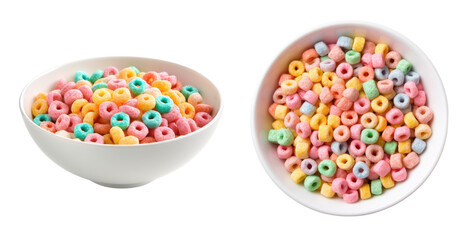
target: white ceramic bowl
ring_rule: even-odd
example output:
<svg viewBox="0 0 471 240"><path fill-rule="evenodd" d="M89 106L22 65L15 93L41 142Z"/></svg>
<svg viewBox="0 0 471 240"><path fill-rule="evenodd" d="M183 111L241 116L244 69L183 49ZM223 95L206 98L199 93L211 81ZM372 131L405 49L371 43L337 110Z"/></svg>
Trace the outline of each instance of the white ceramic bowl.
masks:
<svg viewBox="0 0 471 240"><path fill-rule="evenodd" d="M303 36L296 40L282 51L269 68L259 88L254 104L252 124L252 131L254 143L260 160L267 173L278 186L289 196L305 206L320 212L337 215L361 215L375 212L391 206L401 201L417 189L426 179L430 174L438 161L444 145L447 133L447 121L448 115L447 100L443 86L439 76L431 62L417 46L400 34L388 28L372 24L358 23L351 24L340 24L321 27ZM418 72L421 76L421 81L428 96L428 106L435 112L432 124L433 136L427 140L427 149L421 156L421 162L416 168L409 172L408 178L405 182L397 184L394 188L385 190L382 195L373 197L368 200L362 200L353 204L346 203L340 198L328 199L316 192L309 192L300 184L296 184L290 179L290 175L285 169L282 161L277 157L275 144L270 144L267 140L267 134L271 126L272 119L267 110L272 101L272 94L277 87L280 74L287 72L287 66L293 59L300 59L302 52L308 48L312 48L314 43L321 40L335 43L339 35L356 36L360 35L375 42L382 42L388 44L390 48L398 52L413 64L414 71Z"/></svg>
<svg viewBox="0 0 471 240"><path fill-rule="evenodd" d="M39 147L47 156L61 167L74 174L104 186L121 188L134 187L143 185L178 168L188 162L207 142L215 130L220 117L223 105L220 94L216 86L205 77L192 69L176 64L155 59L134 57L104 57L77 61L64 65L46 73L30 82L23 90L20 97L20 109L25 124L30 134ZM119 69L130 66L134 66L144 71L165 71L175 76L185 85L189 84L198 88L204 99L204 103L214 106L213 120L207 125L190 134L167 141L156 143L137 145L107 145L79 142L53 134L37 126L31 119L31 108L35 95L40 92L49 92L55 85L59 77L72 80L75 72L79 70L90 73L98 69L103 69L109 66L114 66Z"/></svg>

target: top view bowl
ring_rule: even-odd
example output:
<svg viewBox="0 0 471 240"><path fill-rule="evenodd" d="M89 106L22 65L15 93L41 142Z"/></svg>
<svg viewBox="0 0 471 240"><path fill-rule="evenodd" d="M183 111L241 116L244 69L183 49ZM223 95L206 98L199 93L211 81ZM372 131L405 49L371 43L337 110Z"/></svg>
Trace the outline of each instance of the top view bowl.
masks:
<svg viewBox="0 0 471 240"><path fill-rule="evenodd" d="M298 202L307 207L320 212L336 215L362 215L380 211L401 201L418 189L431 173L439 159L446 140L448 111L446 94L439 76L433 65L424 53L412 42L400 34L388 28L374 24L356 23L323 26L297 39L281 52L268 69L259 87L253 106L252 133L255 146L259 158L267 173L283 192ZM267 135L273 120L267 110L272 102L272 94L278 86L280 74L287 73L289 64L292 60L300 59L303 51L313 47L314 43L321 41L328 43L335 43L340 35L352 37L357 36L362 36L371 41L378 43L386 43L392 49L400 53L402 57L412 63L414 71L421 75L421 82L428 96L427 104L435 114L431 125L433 133L432 137L427 140L427 148L420 156L420 164L409 172L408 179L404 182L396 184L394 188L385 190L382 195L377 196L351 204L345 202L340 198L327 199L320 194L307 191L302 184L297 184L292 181L281 160L277 156L276 145L268 142Z"/></svg>
<svg viewBox="0 0 471 240"><path fill-rule="evenodd" d="M215 85L204 76L193 70L177 64L155 59L135 57L104 57L77 61L59 67L40 76L29 83L24 89L20 97L20 108L24 123L35 142L47 156L61 167L74 174L104 186L122 188L141 186L180 167L189 161L208 142L215 130L220 117L223 105L220 94ZM55 135L39 127L32 121L31 108L35 96L40 92L48 92L53 89L58 79L63 78L72 80L76 71L82 71L91 73L97 69L104 69L109 66L114 66L120 69L130 66L135 66L143 71L164 71L176 76L183 85L192 85L199 90L204 99L204 103L211 105L214 109L212 114L213 120L205 126L187 135L161 142L135 145L109 145L81 142Z"/></svg>

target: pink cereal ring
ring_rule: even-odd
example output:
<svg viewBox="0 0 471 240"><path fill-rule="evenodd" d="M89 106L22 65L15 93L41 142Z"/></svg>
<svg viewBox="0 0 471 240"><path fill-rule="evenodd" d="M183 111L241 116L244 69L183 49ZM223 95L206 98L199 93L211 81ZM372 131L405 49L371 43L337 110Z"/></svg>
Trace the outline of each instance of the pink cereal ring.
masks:
<svg viewBox="0 0 471 240"><path fill-rule="evenodd" d="M342 195L343 200L348 203L354 203L358 201L359 199L359 195L357 190L349 189Z"/></svg>
<svg viewBox="0 0 471 240"><path fill-rule="evenodd" d="M191 128L188 122L185 118L182 117L176 121L176 125L178 129L179 134L182 135L186 135L190 133L191 133Z"/></svg>
<svg viewBox="0 0 471 240"><path fill-rule="evenodd" d="M277 148L277 154L280 159L286 159L292 156L293 154L293 148L290 144L290 146L279 145Z"/></svg>
<svg viewBox="0 0 471 240"><path fill-rule="evenodd" d="M128 86L127 85L126 80L122 79L112 79L107 83L107 87L111 90L115 90L119 88L123 88Z"/></svg>
<svg viewBox="0 0 471 240"><path fill-rule="evenodd" d="M400 54L399 53L394 51L391 51L387 53L385 57L385 63L388 68L392 69L396 68L397 65L402 58Z"/></svg>
<svg viewBox="0 0 471 240"><path fill-rule="evenodd" d="M313 146L318 147L323 145L323 142L318 139L318 131L313 131L310 137L310 140Z"/></svg>
<svg viewBox="0 0 471 240"><path fill-rule="evenodd" d="M118 112L122 112L128 114L131 119L137 119L141 113L141 112L138 108L127 105L123 105L118 108Z"/></svg>
<svg viewBox="0 0 471 240"><path fill-rule="evenodd" d="M278 104L285 104L286 102L286 95L284 95L282 90L283 89L279 88L277 89L276 89L273 95L273 101Z"/></svg>
<svg viewBox="0 0 471 240"><path fill-rule="evenodd" d="M302 103L301 98L297 93L293 93L295 94L288 95L286 98L286 105L288 108L293 110L298 108L300 107Z"/></svg>
<svg viewBox="0 0 471 240"><path fill-rule="evenodd" d="M213 107L211 105L205 104L199 104L195 106L195 109L196 113L201 112L205 112L209 114L211 114L213 110Z"/></svg>
<svg viewBox="0 0 471 240"><path fill-rule="evenodd" d="M166 113L163 113L162 116L163 118L167 119L169 123L177 121L178 119L182 117L179 109L178 106L174 105L170 111ZM195 121L198 123L198 122L196 119Z"/></svg>
<svg viewBox="0 0 471 240"><path fill-rule="evenodd" d="M60 79L59 79L55 87L55 90L59 90L68 82L64 79L62 78Z"/></svg>
<svg viewBox="0 0 471 240"><path fill-rule="evenodd" d="M364 162L369 168L371 165L371 161L366 158L365 156L358 156L355 158L355 162L361 162L359 161Z"/></svg>
<svg viewBox="0 0 471 240"><path fill-rule="evenodd" d="M211 115L205 112L199 112L195 114L194 120L199 128L203 127L209 123L212 119Z"/></svg>
<svg viewBox="0 0 471 240"><path fill-rule="evenodd" d="M304 62L310 62L314 60L315 58L319 57L319 56L315 49L313 48L309 48L311 49L305 50L302 54L302 58Z"/></svg>
<svg viewBox="0 0 471 240"><path fill-rule="evenodd" d="M62 94L61 96L60 91L52 91L48 93L46 99L48 106L54 101L62 101Z"/></svg>
<svg viewBox="0 0 471 240"><path fill-rule="evenodd" d="M49 105L48 112L48 113L53 121L56 121L59 116L63 114L68 114L69 110L69 106L66 104L62 102L58 101L54 101Z"/></svg>
<svg viewBox="0 0 471 240"><path fill-rule="evenodd" d="M66 130L68 128L71 121L71 118L66 114L61 114L57 119L55 125L56 123L56 130L58 131L62 130Z"/></svg>
<svg viewBox="0 0 471 240"><path fill-rule="evenodd" d="M79 99L82 99L83 97L83 95L81 91L77 89L72 89L68 91L67 91L64 96L64 102L68 105L70 106L73 102Z"/></svg>
<svg viewBox="0 0 471 240"><path fill-rule="evenodd" d="M154 137L147 136L149 137L146 137L140 141L140 145L141 144L153 143L157 141L153 138ZM152 130L151 132L153 132Z"/></svg>
<svg viewBox="0 0 471 240"><path fill-rule="evenodd" d="M363 55L361 59L361 63L365 66L372 66L372 54L368 53L367 53L363 54Z"/></svg>
<svg viewBox="0 0 471 240"><path fill-rule="evenodd" d="M309 157L312 159L317 159L319 158L318 153L318 148L316 146L312 146L309 152Z"/></svg>
<svg viewBox="0 0 471 240"><path fill-rule="evenodd" d="M285 117L284 121L284 125L289 128L295 129L297 124L301 121L300 120L299 116L295 113L293 112L289 112Z"/></svg>
<svg viewBox="0 0 471 240"><path fill-rule="evenodd" d="M107 67L104 71L103 76L103 77L107 77L111 75L116 75L120 72L119 71L116 67L112 66Z"/></svg>
<svg viewBox="0 0 471 240"><path fill-rule="evenodd" d="M137 103L138 103L137 99L133 98L135 99L131 99L126 102L126 103L123 104L129 106L136 108L137 108Z"/></svg>
<svg viewBox="0 0 471 240"><path fill-rule="evenodd" d="M343 97L342 93L344 92L345 88L344 84L338 83L334 84L333 84L330 89L335 99L338 99Z"/></svg>
<svg viewBox="0 0 471 240"><path fill-rule="evenodd" d="M366 148L365 155L368 160L374 163L376 163L383 159L384 157L384 151L382 147L378 145L374 144L373 144L371 145L370 145Z"/></svg>
<svg viewBox="0 0 471 240"><path fill-rule="evenodd" d="M343 97L341 98L340 98L336 104L336 106L340 109L344 111L346 111L350 109L351 109L351 108L353 104L353 102L348 99L349 98Z"/></svg>
<svg viewBox="0 0 471 240"><path fill-rule="evenodd" d="M168 120L163 118L161 120L161 125L159 126L164 127L168 127ZM149 132L152 133L153 133L153 131Z"/></svg>
<svg viewBox="0 0 471 240"><path fill-rule="evenodd" d="M301 167L301 159L298 158L294 156L292 156L285 161L284 165L287 171L292 172L296 169Z"/></svg>
<svg viewBox="0 0 471 240"><path fill-rule="evenodd" d="M338 46L336 45L332 47L328 55L330 59L331 59L336 62L339 62L343 60L345 56L345 54L341 48Z"/></svg>
<svg viewBox="0 0 471 240"><path fill-rule="evenodd" d="M385 80L381 80L377 82L377 86L378 90L381 94L386 94L391 93L394 89L394 84L392 80L386 79Z"/></svg>
<svg viewBox="0 0 471 240"><path fill-rule="evenodd" d="M307 77L303 77L298 83L298 87L303 90L306 91L311 90L313 86L313 82L309 79L309 77L305 76Z"/></svg>
<svg viewBox="0 0 471 240"><path fill-rule="evenodd" d="M354 140L360 140L361 138L361 132L364 128L362 124L356 124L350 127L350 137Z"/></svg>
<svg viewBox="0 0 471 240"><path fill-rule="evenodd" d="M320 99L322 103L327 104L331 102L334 98L334 97L329 88L324 86L319 96Z"/></svg>
<svg viewBox="0 0 471 240"><path fill-rule="evenodd" d="M344 125L341 125L334 129L333 134L333 138L334 136L335 141L340 142L346 142L349 138L350 140L350 131L348 127Z"/></svg>
<svg viewBox="0 0 471 240"><path fill-rule="evenodd" d="M330 115L334 115L340 117L343 111L335 105L331 105L330 108L329 113Z"/></svg>
<svg viewBox="0 0 471 240"><path fill-rule="evenodd" d="M143 140L148 134L149 133L149 129L147 127L143 122L139 121L133 121L129 126L127 130L127 134L135 137L139 139L139 140Z"/></svg>
<svg viewBox="0 0 471 240"><path fill-rule="evenodd" d="M199 130L199 128L196 123L193 119L188 119L184 118L187 120L190 127L191 131L192 132L196 131L198 128Z"/></svg>
<svg viewBox="0 0 471 240"><path fill-rule="evenodd" d="M392 179L396 182L402 182L406 180L408 176L408 174L406 168L403 167L399 169L394 169L391 171L391 175Z"/></svg>
<svg viewBox="0 0 471 240"><path fill-rule="evenodd" d="M381 160L375 164L371 169L374 172L381 177L383 177L387 175L390 171L391 169L389 164L384 160Z"/></svg>
<svg viewBox="0 0 471 240"><path fill-rule="evenodd" d="M420 106L413 112L415 116L420 123L426 124L431 121L433 117L433 113L429 107L425 106Z"/></svg>
<svg viewBox="0 0 471 240"><path fill-rule="evenodd" d="M307 72L316 67L319 67L320 65L320 58L315 58L313 61L309 62L305 62L304 65L305 65L305 69Z"/></svg>
<svg viewBox="0 0 471 240"><path fill-rule="evenodd" d="M335 178L332 182L332 190L337 193L343 194L344 193L348 190L348 185L345 179L343 178Z"/></svg>
<svg viewBox="0 0 471 240"><path fill-rule="evenodd" d="M337 66L336 71L337 76L341 78L342 79L346 80L351 78L353 74L353 68L350 64L346 63L341 63Z"/></svg>
<svg viewBox="0 0 471 240"><path fill-rule="evenodd" d="M318 155L319 159L330 159L330 153L329 155L331 148L330 150L330 146L326 145L325 145L318 147Z"/></svg>
<svg viewBox="0 0 471 240"><path fill-rule="evenodd" d="M304 95L303 94L302 99L312 104L313 105L315 105L318 99L318 95L311 90L307 91L306 91Z"/></svg>
<svg viewBox="0 0 471 240"><path fill-rule="evenodd" d="M393 108L387 112L385 116L388 122L393 125L398 124L400 124L403 120L403 114L400 110L396 108Z"/></svg>
<svg viewBox="0 0 471 240"><path fill-rule="evenodd" d="M413 99L414 101L414 105L418 106L422 106L425 105L427 100L425 91L421 90L419 90L417 96Z"/></svg>
<svg viewBox="0 0 471 240"><path fill-rule="evenodd" d="M71 114L70 116L69 114L70 120L69 125L67 129L66 130L66 131L71 132L73 133L74 131L75 126L78 124L82 123L82 121L77 115L73 114Z"/></svg>
<svg viewBox="0 0 471 240"><path fill-rule="evenodd" d="M161 79L159 74L158 73L153 71L148 71L150 72L146 72L142 78L144 80L148 83L152 83L154 81L159 80Z"/></svg>
<svg viewBox="0 0 471 240"><path fill-rule="evenodd" d="M110 120L112 116L118 112L118 106L113 102L109 101L105 101L99 105L99 116L105 120L108 121Z"/></svg>
<svg viewBox="0 0 471 240"><path fill-rule="evenodd" d="M92 134L88 134L84 140L84 142L87 142L100 144L104 144L104 137L101 135L97 133L90 133Z"/></svg>
<svg viewBox="0 0 471 240"><path fill-rule="evenodd" d="M373 68L383 68L385 64L384 60L383 55L382 53L376 53L371 56L371 63Z"/></svg>
<svg viewBox="0 0 471 240"><path fill-rule="evenodd" d="M388 142L392 141L394 137L395 128L391 126L387 126L383 131L381 136L383 139L384 140Z"/></svg>
<svg viewBox="0 0 471 240"><path fill-rule="evenodd" d="M352 140L350 144L348 149L350 154L354 156L360 156L364 154L366 150L366 144L364 143L360 140Z"/></svg>
<svg viewBox="0 0 471 240"><path fill-rule="evenodd" d="M418 165L420 161L420 157L414 152L409 152L403 159L403 163L405 168L410 169L411 169Z"/></svg>
<svg viewBox="0 0 471 240"><path fill-rule="evenodd" d="M358 122L358 114L354 111L344 111L341 115L341 120L342 124L348 126L352 126Z"/></svg>
<svg viewBox="0 0 471 240"><path fill-rule="evenodd" d="M370 101L366 98L362 97L355 101L353 105L354 111L359 114L363 114L367 113L370 109Z"/></svg>
<svg viewBox="0 0 471 240"><path fill-rule="evenodd" d="M353 87L348 87L350 88L346 88L342 93L342 96L353 102L357 100L358 100L359 94L358 90L357 89Z"/></svg>
<svg viewBox="0 0 471 240"><path fill-rule="evenodd" d="M173 130L171 128L167 127L157 127L154 131L154 137L157 143L158 142L173 139L175 138L175 134Z"/></svg>
<svg viewBox="0 0 471 240"><path fill-rule="evenodd" d="M281 83L287 80L292 80L293 78L293 76L289 74L285 74L287 73L283 74L280 76L279 82L279 86L281 86Z"/></svg>
<svg viewBox="0 0 471 240"><path fill-rule="evenodd" d="M355 190L359 189L363 184L363 179L358 178L352 173L348 173L346 177L346 180L349 188Z"/></svg>
<svg viewBox="0 0 471 240"><path fill-rule="evenodd" d="M84 99L86 99L88 101L92 99L93 93L92 89L88 86L84 85L82 87L81 85L78 89L82 94Z"/></svg>
<svg viewBox="0 0 471 240"><path fill-rule="evenodd" d="M310 137L310 136L312 132L310 125L306 122L298 122L300 123L296 124L296 133L302 138L306 138Z"/></svg>
<svg viewBox="0 0 471 240"><path fill-rule="evenodd" d="M72 89L75 89L76 85L75 82L68 82L68 83L64 85L61 89L61 95L64 96L66 92Z"/></svg>
<svg viewBox="0 0 471 240"><path fill-rule="evenodd" d="M399 169L403 167L402 158L401 154L399 153L395 153L390 156L390 163L391 169Z"/></svg>
<svg viewBox="0 0 471 240"><path fill-rule="evenodd" d="M410 132L411 132L409 127L406 126L396 127L394 134L394 140L398 141L399 142L406 141L410 136Z"/></svg>
<svg viewBox="0 0 471 240"><path fill-rule="evenodd" d="M321 175L321 178L323 182L327 182L329 183L334 182L332 181L336 178L334 176L330 177L326 177L325 175Z"/></svg>
<svg viewBox="0 0 471 240"><path fill-rule="evenodd" d="M412 81L411 81L404 83L404 92L408 97L412 99L416 97L417 96L419 91L416 84Z"/></svg>

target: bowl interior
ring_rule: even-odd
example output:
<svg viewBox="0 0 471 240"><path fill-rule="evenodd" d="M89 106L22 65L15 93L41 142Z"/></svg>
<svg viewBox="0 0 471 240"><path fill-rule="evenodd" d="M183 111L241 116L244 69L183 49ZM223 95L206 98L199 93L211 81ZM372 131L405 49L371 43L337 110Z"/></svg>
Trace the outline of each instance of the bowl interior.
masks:
<svg viewBox="0 0 471 240"><path fill-rule="evenodd" d="M106 57L102 58L97 58L78 61L67 64L45 74L36 79L26 86L20 98L20 105L22 112L31 118L31 113L30 109L36 95L40 92L48 92L54 89L55 85L60 78L64 78L68 81L72 81L76 71L83 71L89 74L93 73L97 69L104 69L109 66L114 66L120 69L131 66L135 66L141 71L146 71L167 72L171 75L176 75L178 80L184 85L191 85L198 88L204 99L204 103L209 104L214 108L212 115L214 118L220 110L221 104L220 94L216 86L205 77L199 73L186 67L173 63L155 59L135 57Z"/></svg>
<svg viewBox="0 0 471 240"><path fill-rule="evenodd" d="M309 33L298 39L290 45L277 57L268 70L259 88L254 106L253 133L254 140L259 157L266 171L275 183L288 195L300 203L308 207L321 212L337 215L357 215L366 214L378 211L393 205L402 200L418 188L427 178L436 164L442 151L446 137L447 129L447 101L443 86L439 76L429 59L425 55L417 46L400 34L384 27L367 24L341 24L324 27ZM271 144L266 140L268 131L271 127L272 119L267 110L272 101L272 94L277 88L279 77L282 73L287 73L288 65L292 60L299 59L303 51L312 47L315 42L322 40L327 43L335 43L339 35L354 36L362 36L371 41L378 43L387 43L391 49L396 51L413 64L413 70L421 74L421 81L427 94L427 104L435 114L432 124L433 135L427 142L426 151L420 155L421 161L417 167L409 172L408 179L402 183L397 183L395 187L387 190L380 196L375 196L368 200L361 200L354 204L348 204L339 198L333 199L328 199L316 192L309 192L300 184L296 184L290 179L290 175L285 169L282 161L277 157L275 144Z"/></svg>

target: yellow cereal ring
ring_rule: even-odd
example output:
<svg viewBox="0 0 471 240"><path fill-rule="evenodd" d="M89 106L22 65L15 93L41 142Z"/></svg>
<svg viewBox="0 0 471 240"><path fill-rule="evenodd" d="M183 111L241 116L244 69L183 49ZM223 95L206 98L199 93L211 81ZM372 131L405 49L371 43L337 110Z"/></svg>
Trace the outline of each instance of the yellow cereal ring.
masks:
<svg viewBox="0 0 471 240"><path fill-rule="evenodd" d="M386 112L388 108L389 104L389 102L387 98L381 95L371 101L371 109L375 112L379 114Z"/></svg>
<svg viewBox="0 0 471 240"><path fill-rule="evenodd" d="M312 118L308 116L303 114L303 115L300 116L300 121L303 122L310 123L311 119Z"/></svg>
<svg viewBox="0 0 471 240"><path fill-rule="evenodd" d="M301 183L305 179L307 175L303 172L301 168L298 168L294 170L291 174L291 179L296 183Z"/></svg>
<svg viewBox="0 0 471 240"><path fill-rule="evenodd" d="M389 100L391 100L395 97L396 93L394 90L393 91L387 94L383 94L383 96L387 98Z"/></svg>
<svg viewBox="0 0 471 240"><path fill-rule="evenodd" d="M415 117L412 112L410 112L404 115L404 122L406 126L412 129L413 129L419 125L419 123L417 119Z"/></svg>
<svg viewBox="0 0 471 240"><path fill-rule="evenodd" d="M378 123L376 127L375 126L375 130L379 132L383 132L384 130L387 126L387 121L385 117L381 116L377 116L378 120Z"/></svg>
<svg viewBox="0 0 471 240"><path fill-rule="evenodd" d="M155 99L152 95L144 93L139 95L135 98L137 101L137 108L141 110L142 112L146 112L155 108L156 103Z"/></svg>
<svg viewBox="0 0 471 240"><path fill-rule="evenodd" d="M359 91L363 90L362 89L362 84L360 80L356 77L351 78L349 81L346 82L346 88L350 87L354 87L355 88Z"/></svg>
<svg viewBox="0 0 471 240"><path fill-rule="evenodd" d="M370 184L366 183L364 184L359 188L360 197L363 201L364 200L371 198Z"/></svg>
<svg viewBox="0 0 471 240"><path fill-rule="evenodd" d="M71 112L77 114L81 113L84 106L89 103L87 100L83 99L78 99L74 101L71 106Z"/></svg>
<svg viewBox="0 0 471 240"><path fill-rule="evenodd" d="M165 92L164 92L161 94L167 96L172 99L172 100L177 106L182 103L180 96L175 92L179 92L178 91L170 90Z"/></svg>
<svg viewBox="0 0 471 240"><path fill-rule="evenodd" d="M110 131L111 138L115 144L120 143L120 140L125 137L124 131L119 127L117 126L115 126L111 128Z"/></svg>
<svg viewBox="0 0 471 240"><path fill-rule="evenodd" d="M308 153L309 153L310 147L309 143L301 142L300 142L296 145L295 150L295 156L301 159L304 159L309 157Z"/></svg>
<svg viewBox="0 0 471 240"><path fill-rule="evenodd" d="M320 95L322 91L323 87L321 83L315 83L312 89L313 91L314 92L318 95Z"/></svg>
<svg viewBox="0 0 471 240"><path fill-rule="evenodd" d="M297 144L301 143L302 144L310 144L310 139L299 137L301 136L296 136L294 141L293 142L293 146L295 146L296 148Z"/></svg>
<svg viewBox="0 0 471 240"><path fill-rule="evenodd" d="M77 88L77 89L82 86L87 86L91 88L92 87L92 83L90 81L84 80L79 80L76 84L75 88Z"/></svg>
<svg viewBox="0 0 471 240"><path fill-rule="evenodd" d="M388 45L387 45L383 43L380 43L376 45L375 49L375 53L382 53L384 58L385 56L386 58L386 54L389 52L389 48Z"/></svg>
<svg viewBox="0 0 471 240"><path fill-rule="evenodd" d="M425 140L429 138L432 134L432 130L429 125L425 124L419 124L415 129L415 136L420 139Z"/></svg>
<svg viewBox="0 0 471 240"><path fill-rule="evenodd" d="M334 197L335 193L332 189L331 185L330 184L325 182L324 184L323 182L320 193L325 197L330 198Z"/></svg>
<svg viewBox="0 0 471 240"><path fill-rule="evenodd" d="M365 42L365 38L363 37L355 37L353 41L352 48L352 50L358 52L362 52Z"/></svg>
<svg viewBox="0 0 471 240"><path fill-rule="evenodd" d="M277 107L275 109L275 113L274 115L275 119L284 120L284 119L289 111L288 107L284 105L277 105Z"/></svg>
<svg viewBox="0 0 471 240"><path fill-rule="evenodd" d="M84 115L82 122L84 123L88 123L93 126L99 115L97 114L99 113L93 112L88 112L88 113Z"/></svg>
<svg viewBox="0 0 471 240"><path fill-rule="evenodd" d="M305 67L304 69L304 64L300 61L295 60L297 61L293 61L289 64L289 68L288 70L290 74L296 77L302 75L303 72L304 74Z"/></svg>
<svg viewBox="0 0 471 240"><path fill-rule="evenodd" d="M325 116L327 116L329 114L330 108L329 106L323 103L320 103L317 109L316 108L316 113L321 114Z"/></svg>
<svg viewBox="0 0 471 240"><path fill-rule="evenodd" d="M129 68L124 68L126 69L123 69L119 72L118 77L119 79L123 79L126 80L127 83L129 83L130 79L137 76L135 71L133 69Z"/></svg>
<svg viewBox="0 0 471 240"><path fill-rule="evenodd" d="M171 83L169 81L165 80L156 80L152 82L152 87L156 87L157 88L162 92L166 92L170 90L171 88Z"/></svg>
<svg viewBox="0 0 471 240"><path fill-rule="evenodd" d="M276 120L272 123L272 125L273 129L278 130L283 128L287 128L284 125L284 124L283 120L278 120L280 119Z"/></svg>
<svg viewBox="0 0 471 240"><path fill-rule="evenodd" d="M281 83L281 87L282 93L286 95L290 95L296 93L298 89L298 85L296 81L294 80L286 80Z"/></svg>
<svg viewBox="0 0 471 240"><path fill-rule="evenodd" d="M337 73L331 72L324 72L323 76L322 74L322 78L321 82L323 86L331 88L330 87L334 84L334 80L338 78L336 74Z"/></svg>
<svg viewBox="0 0 471 240"><path fill-rule="evenodd" d="M380 177L380 180L384 188L388 189L394 187L395 185L395 183L391 176L391 173L388 173L386 176L382 177Z"/></svg>
<svg viewBox="0 0 471 240"><path fill-rule="evenodd" d="M102 137L104 137L104 143L107 144L114 144L112 139L111 134L106 134Z"/></svg>
<svg viewBox="0 0 471 240"><path fill-rule="evenodd" d="M131 135L129 136L128 136L120 138L119 143L119 145L134 145L139 144L139 139L136 137Z"/></svg>
<svg viewBox="0 0 471 240"><path fill-rule="evenodd" d="M410 153L411 151L411 140L409 139L405 140L407 141L398 142L398 152L404 154Z"/></svg>
<svg viewBox="0 0 471 240"><path fill-rule="evenodd" d="M315 83L316 83L320 82L322 78L323 72L319 67L312 68L314 69L309 70L308 76L311 81Z"/></svg>
<svg viewBox="0 0 471 240"><path fill-rule="evenodd" d="M35 117L38 115L42 114L46 114L48 111L48 107L47 100L40 98L33 103L31 109L33 117Z"/></svg>
<svg viewBox="0 0 471 240"><path fill-rule="evenodd" d="M338 116L330 114L327 118L327 125L331 126L334 129L338 127L339 125L340 127L341 120L342 119Z"/></svg>
<svg viewBox="0 0 471 240"><path fill-rule="evenodd" d="M89 103L85 104L82 108L82 112L81 110L82 116L84 116L88 113L90 112L94 112L98 114L99 114L99 107L94 103Z"/></svg>
<svg viewBox="0 0 471 240"><path fill-rule="evenodd" d="M194 106L186 102L184 102L179 105L178 106L180 110L181 115L186 118L191 119L193 119L195 115L195 110Z"/></svg>
<svg viewBox="0 0 471 240"><path fill-rule="evenodd" d="M112 101L119 106L122 105L133 98L132 97L130 90L127 88L119 88L115 90L114 91L112 95Z"/></svg>
<svg viewBox="0 0 471 240"><path fill-rule="evenodd" d="M370 129L374 129L377 125L378 124L378 120L377 116L373 113L372 112L368 112L364 114L363 114L360 119L360 123L361 123L363 127Z"/></svg>
<svg viewBox="0 0 471 240"><path fill-rule="evenodd" d="M314 130L319 130L319 128L321 125L325 125L327 124L327 120L325 116L326 115L320 114L315 114L311 119L310 123L309 123L311 128Z"/></svg>
<svg viewBox="0 0 471 240"><path fill-rule="evenodd" d="M351 155L347 154L342 154L338 156L336 161L337 165L340 169L347 170L351 170L353 167L355 163L355 161L353 157Z"/></svg>
<svg viewBox="0 0 471 240"><path fill-rule="evenodd" d="M112 93L111 93L104 88L100 88L102 89L98 89L93 93L92 98L94 103L98 106L102 103L106 101L111 101L112 99Z"/></svg>
<svg viewBox="0 0 471 240"><path fill-rule="evenodd" d="M47 100L47 94L43 92L41 92L37 94L35 98L35 100L42 99Z"/></svg>
<svg viewBox="0 0 471 240"><path fill-rule="evenodd" d="M333 137L333 129L328 125L320 125L319 128L318 135L318 139L323 142L331 142Z"/></svg>

